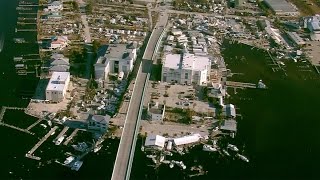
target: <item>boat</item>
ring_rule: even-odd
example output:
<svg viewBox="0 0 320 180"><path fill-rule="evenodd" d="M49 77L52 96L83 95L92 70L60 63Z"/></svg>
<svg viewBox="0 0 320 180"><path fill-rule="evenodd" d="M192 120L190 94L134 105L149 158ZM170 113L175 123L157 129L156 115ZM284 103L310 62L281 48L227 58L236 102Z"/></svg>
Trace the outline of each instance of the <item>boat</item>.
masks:
<svg viewBox="0 0 320 180"><path fill-rule="evenodd" d="M225 155L230 156L230 155L227 150L223 149L222 151Z"/></svg>
<svg viewBox="0 0 320 180"><path fill-rule="evenodd" d="M83 163L83 161L77 161L71 166L71 170L73 170L78 171L81 167Z"/></svg>
<svg viewBox="0 0 320 180"><path fill-rule="evenodd" d="M203 151L214 152L218 151L217 150L217 148L216 148L211 145L204 144L203 147Z"/></svg>
<svg viewBox="0 0 320 180"><path fill-rule="evenodd" d="M249 162L249 159L243 155L239 154L236 154L236 156L240 158L242 160L246 162Z"/></svg>
<svg viewBox="0 0 320 180"><path fill-rule="evenodd" d="M229 143L227 147L231 150L237 152L240 150L234 145L230 144Z"/></svg>
<svg viewBox="0 0 320 180"><path fill-rule="evenodd" d="M88 145L84 142L80 142L82 143L78 143L78 145L72 145L73 148L78 151L83 152L88 148Z"/></svg>
<svg viewBox="0 0 320 180"><path fill-rule="evenodd" d="M172 161L169 165L170 168L173 168L174 167L174 163Z"/></svg>
<svg viewBox="0 0 320 180"><path fill-rule="evenodd" d="M150 158L155 158L157 156L155 155L148 155L145 157Z"/></svg>
<svg viewBox="0 0 320 180"><path fill-rule="evenodd" d="M4 44L4 41L5 37L3 32L2 31L0 38L0 52L2 52Z"/></svg>
<svg viewBox="0 0 320 180"><path fill-rule="evenodd" d="M17 43L26 43L25 39L23 38L14 38L14 42Z"/></svg>
<svg viewBox="0 0 320 180"><path fill-rule="evenodd" d="M95 147L93 151L95 153L99 151L102 147L104 145L99 145Z"/></svg>
<svg viewBox="0 0 320 180"><path fill-rule="evenodd" d="M75 158L74 156L70 156L67 158L66 159L64 162L64 165L67 165L71 163Z"/></svg>
<svg viewBox="0 0 320 180"><path fill-rule="evenodd" d="M60 137L55 141L55 145L60 145L64 139L66 137L62 136Z"/></svg>
<svg viewBox="0 0 320 180"><path fill-rule="evenodd" d="M175 161L176 164L183 169L186 169L186 165L181 161Z"/></svg>
<svg viewBox="0 0 320 180"><path fill-rule="evenodd" d="M165 159L164 155L161 155L159 161L160 162L161 162Z"/></svg>

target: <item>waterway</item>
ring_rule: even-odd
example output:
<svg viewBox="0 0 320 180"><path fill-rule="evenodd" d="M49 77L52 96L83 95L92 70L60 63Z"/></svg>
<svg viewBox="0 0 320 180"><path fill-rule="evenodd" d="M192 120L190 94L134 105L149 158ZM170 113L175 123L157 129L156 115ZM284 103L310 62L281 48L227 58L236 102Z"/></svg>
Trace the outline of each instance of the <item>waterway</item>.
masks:
<svg viewBox="0 0 320 180"><path fill-rule="evenodd" d="M0 159L1 163L0 167L0 179L110 179L117 149L119 140L108 139L103 144L103 148L96 154L89 154L83 159L84 163L79 172L72 171L68 168L54 162L54 158L61 158L64 152L71 150L62 146L57 147L52 143L52 139L44 143L36 153L41 156L42 160L40 162L26 158L25 155L47 131L37 128L31 131L37 132L35 136L29 135L6 127L0 126L0 145L1 143ZM15 66L13 61L13 57L25 54L32 54L38 52L38 47L36 43L20 44L14 44L13 38L18 37L22 37L31 42L36 42L36 32L23 32L15 33L18 14L16 8L18 4L18 0L0 0L0 31L4 33L5 37L4 47L0 55L0 106L11 106L26 107L29 99L25 99L26 95L33 93L38 80L35 76L31 75L24 77L16 75ZM37 120L25 114L21 111L15 111L9 110L5 115L4 122L19 126L24 128Z"/></svg>
<svg viewBox="0 0 320 180"><path fill-rule="evenodd" d="M312 66L305 68L306 63L295 63L291 61L286 61L286 67L284 67L288 76L281 72L273 72L269 62L271 62L266 52L249 47L245 45L224 43L225 50L222 53L225 59L227 66L235 73L244 73L244 75L234 75L230 80L253 83L257 83L261 78L268 87L268 90L250 89L242 90L238 89L237 94L233 94L233 89L228 89L231 98L226 101L236 105L237 109L237 113L243 115L238 120L238 132L233 143L237 145L250 160L250 163L245 163L239 160L202 151L201 148L195 148L188 154L183 157L177 157L178 160L183 160L188 167L196 165L202 165L207 174L196 177L189 177L189 172L180 170L180 168L176 168L171 169L164 164L155 169L150 159L146 158L144 154L140 149L141 145L137 145L135 158L131 177L136 180L147 179L252 179L318 179L319 177L317 173L320 157L318 153L320 149L319 133L320 125L320 113L319 109L320 101L320 79L318 74L316 74ZM146 165L142 162L147 162Z"/></svg>

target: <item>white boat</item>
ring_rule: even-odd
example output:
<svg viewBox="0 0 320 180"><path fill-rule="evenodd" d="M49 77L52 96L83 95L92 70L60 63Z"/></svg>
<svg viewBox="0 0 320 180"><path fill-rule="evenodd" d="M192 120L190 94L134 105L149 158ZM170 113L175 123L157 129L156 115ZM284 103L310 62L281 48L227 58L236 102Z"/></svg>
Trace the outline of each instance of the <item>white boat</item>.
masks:
<svg viewBox="0 0 320 180"><path fill-rule="evenodd" d="M99 151L102 147L104 145L99 145L95 147L93 151L95 153Z"/></svg>
<svg viewBox="0 0 320 180"><path fill-rule="evenodd" d="M222 151L225 155L230 156L230 155L227 150L223 149Z"/></svg>
<svg viewBox="0 0 320 180"><path fill-rule="evenodd" d="M246 157L240 154L236 154L236 156L240 158L242 160L246 162L249 162L249 159Z"/></svg>
<svg viewBox="0 0 320 180"><path fill-rule="evenodd" d="M170 168L173 168L174 167L174 163L171 162L169 165Z"/></svg>
<svg viewBox="0 0 320 180"><path fill-rule="evenodd" d="M162 162L164 159L165 158L164 155L161 155L159 161L160 162Z"/></svg>
<svg viewBox="0 0 320 180"><path fill-rule="evenodd" d="M44 127L42 128L46 128L48 127L44 124L40 124L40 126Z"/></svg>
<svg viewBox="0 0 320 180"><path fill-rule="evenodd" d="M60 137L55 141L55 145L60 145L64 139L66 137L62 136Z"/></svg>
<svg viewBox="0 0 320 180"><path fill-rule="evenodd" d="M150 158L155 158L157 156L155 155L148 155L145 157Z"/></svg>
<svg viewBox="0 0 320 180"><path fill-rule="evenodd" d="M73 170L78 171L81 167L83 163L83 161L77 161L71 166L71 170Z"/></svg>
<svg viewBox="0 0 320 180"><path fill-rule="evenodd" d="M204 144L203 147L203 151L213 152L217 151L217 148L216 148L211 145Z"/></svg>
<svg viewBox="0 0 320 180"><path fill-rule="evenodd" d="M168 151L164 151L163 154L170 156L174 155L173 154L172 152Z"/></svg>
<svg viewBox="0 0 320 180"><path fill-rule="evenodd" d="M234 145L230 144L229 143L227 147L233 151L238 152L240 150Z"/></svg>
<svg viewBox="0 0 320 180"><path fill-rule="evenodd" d="M75 158L74 156L70 156L67 158L66 159L64 162L64 165L67 165L71 163Z"/></svg>
<svg viewBox="0 0 320 180"><path fill-rule="evenodd" d="M183 165L185 164L181 161L175 161L176 164L183 169L186 169L186 165Z"/></svg>

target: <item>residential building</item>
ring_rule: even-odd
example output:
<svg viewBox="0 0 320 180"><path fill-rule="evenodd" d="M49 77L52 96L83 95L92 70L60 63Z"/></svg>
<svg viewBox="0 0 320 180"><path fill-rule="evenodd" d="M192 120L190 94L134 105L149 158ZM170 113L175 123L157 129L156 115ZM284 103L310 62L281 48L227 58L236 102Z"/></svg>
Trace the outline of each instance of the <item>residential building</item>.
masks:
<svg viewBox="0 0 320 180"><path fill-rule="evenodd" d="M290 3L286 0L264 0L265 4L270 8L271 8L273 12L277 15L282 16L298 16L300 14L297 8L291 3Z"/></svg>
<svg viewBox="0 0 320 180"><path fill-rule="evenodd" d="M304 19L304 28L306 28L310 31L310 35L311 39L316 41L320 41L320 15L314 15L316 16L306 17Z"/></svg>
<svg viewBox="0 0 320 180"><path fill-rule="evenodd" d="M158 121L162 122L164 117L165 109L165 105L162 105L157 102L154 103L152 102L148 104L148 114L150 117L152 121Z"/></svg>
<svg viewBox="0 0 320 180"><path fill-rule="evenodd" d="M237 122L234 120L224 120L220 126L220 130L230 131L232 132L236 132L237 130Z"/></svg>
<svg viewBox="0 0 320 180"><path fill-rule="evenodd" d="M69 72L70 66L69 62L69 58L63 56L65 55L62 54L54 53L51 57L51 61L49 69L49 74L52 74L54 72Z"/></svg>
<svg viewBox="0 0 320 180"><path fill-rule="evenodd" d="M46 100L53 102L61 102L65 97L68 86L70 79L70 73L68 72L53 72L46 89Z"/></svg>
<svg viewBox="0 0 320 180"><path fill-rule="evenodd" d="M210 72L211 61L209 57L207 56L197 56L193 54L187 53L183 53L185 54L166 54L165 57L162 69L162 74L161 81L166 82L172 83L186 84L190 84L194 83L198 85L206 85L207 81L207 76L209 76Z"/></svg>
<svg viewBox="0 0 320 180"><path fill-rule="evenodd" d="M89 115L88 120L88 129L91 130L102 132L102 133L107 132L110 119L112 118L108 115L102 116L104 115Z"/></svg>
<svg viewBox="0 0 320 180"><path fill-rule="evenodd" d="M236 110L234 105L232 104L228 104L224 106L223 105L222 112L222 113L225 117L230 118L235 118L236 116Z"/></svg>
<svg viewBox="0 0 320 180"><path fill-rule="evenodd" d="M106 76L110 73L118 73L123 72L127 74L132 71L134 62L136 60L137 54L137 44L135 43L131 43L129 44L113 44L105 45L99 48L98 53L98 57L97 61L94 66L95 70L95 76L96 80L105 80Z"/></svg>
<svg viewBox="0 0 320 180"><path fill-rule="evenodd" d="M54 50L63 50L64 48L68 46L69 42L68 37L66 36L53 36L51 39L51 41L49 49Z"/></svg>
<svg viewBox="0 0 320 180"><path fill-rule="evenodd" d="M159 135L155 135L151 134L146 137L145 146L147 148L162 150L164 148L166 139L165 137Z"/></svg>
<svg viewBox="0 0 320 180"><path fill-rule="evenodd" d="M190 144L192 144L200 141L201 137L201 135L199 134L192 134L194 135L190 135L186 136L173 139L174 144L177 146L185 145Z"/></svg>
<svg viewBox="0 0 320 180"><path fill-rule="evenodd" d="M48 4L48 9L47 7L48 11L53 11L54 12L63 10L63 3L59 1L53 1L53 2Z"/></svg>

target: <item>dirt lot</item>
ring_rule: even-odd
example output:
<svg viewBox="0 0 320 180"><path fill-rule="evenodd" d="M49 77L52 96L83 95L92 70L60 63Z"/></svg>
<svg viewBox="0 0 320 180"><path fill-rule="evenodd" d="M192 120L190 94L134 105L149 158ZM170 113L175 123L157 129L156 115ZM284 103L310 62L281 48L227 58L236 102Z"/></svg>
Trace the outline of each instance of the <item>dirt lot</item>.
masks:
<svg viewBox="0 0 320 180"><path fill-rule="evenodd" d="M168 86L168 83L161 83L154 86L153 87L152 82L150 82L147 91L147 96L145 97L144 106L147 106L148 102L152 99L153 101L161 103L165 103L167 107L178 108L184 109L187 108L193 109L194 111L202 113L213 112L214 109L206 102L201 101L201 93L198 87L196 90L195 87L191 86L176 85L172 85ZM166 98L165 95L169 95Z"/></svg>
<svg viewBox="0 0 320 180"><path fill-rule="evenodd" d="M312 45L305 48L306 49L306 53L310 58L312 64L318 66L320 66L320 62L318 57L320 57L320 50L319 52L320 46L320 42L318 41L311 41L307 43L311 44Z"/></svg>

